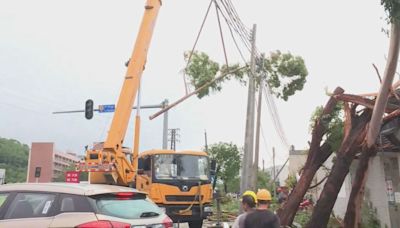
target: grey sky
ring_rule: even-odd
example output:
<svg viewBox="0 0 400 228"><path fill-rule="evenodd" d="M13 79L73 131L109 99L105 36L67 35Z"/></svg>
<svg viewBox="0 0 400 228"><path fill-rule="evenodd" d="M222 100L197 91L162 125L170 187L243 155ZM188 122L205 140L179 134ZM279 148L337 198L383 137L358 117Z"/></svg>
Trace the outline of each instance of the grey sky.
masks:
<svg viewBox="0 0 400 228"><path fill-rule="evenodd" d="M54 141L59 149L82 153L85 145L105 139L112 114L96 114L93 120L87 122L82 114L52 115L52 111L82 108L86 99L91 98L98 104L111 104L116 102L125 70L124 64L130 55L143 12L144 0L105 1L93 0L52 1L48 0L25 1L19 0L7 1L1 0L0 13L0 137L15 138L29 144L34 141ZM384 12L378 1L367 0L347 1L302 1L232 0L245 25L251 27L254 22L258 25L257 44L260 51L268 53L275 50L290 51L294 54L303 56L309 71L308 81L303 91L290 98L288 102L276 101L283 126L290 143L297 148L305 148L309 139L309 119L315 107L326 103L325 87L331 90L340 85L349 93L375 92L379 87L378 79L370 63L376 63L382 73L384 68L384 56L387 51L388 39L381 29L387 27L384 17ZM191 48L209 1L189 0L164 0L156 26L143 79L142 104L157 104L166 98L173 102L184 94L181 70L184 66L183 52ZM200 100L193 98L170 111L170 127L181 129L181 141L177 149L201 149L204 144L204 130L207 129L210 144L224 140L243 146L247 89L231 81L222 92ZM213 59L223 62L222 49L214 9L209 18L197 50L208 52ZM287 158L287 152L278 140L264 104L263 111L263 128L267 141L261 140L261 157L266 160L267 167L271 162L271 146L277 147L277 159L280 164ZM155 111L142 111L141 150L161 147L162 117L150 122L147 117ZM226 31L225 35L230 63L241 61L230 37ZM133 123L131 123L125 141L130 147L133 137Z"/></svg>

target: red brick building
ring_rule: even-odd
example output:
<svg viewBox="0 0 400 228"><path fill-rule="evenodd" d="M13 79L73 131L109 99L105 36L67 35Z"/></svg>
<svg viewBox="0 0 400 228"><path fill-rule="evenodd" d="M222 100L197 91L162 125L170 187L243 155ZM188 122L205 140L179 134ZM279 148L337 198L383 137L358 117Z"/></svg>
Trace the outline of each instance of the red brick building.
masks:
<svg viewBox="0 0 400 228"><path fill-rule="evenodd" d="M64 153L60 152L55 149L54 143L48 142L33 142L31 148L28 163L27 182L52 182L57 176L62 175L65 168L76 162L80 160L75 154L71 153Z"/></svg>

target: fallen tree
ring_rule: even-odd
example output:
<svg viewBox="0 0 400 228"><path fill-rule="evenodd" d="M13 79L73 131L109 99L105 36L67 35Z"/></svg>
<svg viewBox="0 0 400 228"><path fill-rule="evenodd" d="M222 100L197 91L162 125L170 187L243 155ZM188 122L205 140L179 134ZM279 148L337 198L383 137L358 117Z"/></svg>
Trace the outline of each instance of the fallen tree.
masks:
<svg viewBox="0 0 400 228"><path fill-rule="evenodd" d="M328 130L328 124L332 119L332 113L338 104L338 100L334 96L345 93L343 89L339 87L337 87L325 106L319 118L316 119L312 133L312 138L308 155L307 160L301 174L300 179L290 194L287 201L282 208L278 210L278 214L282 226L287 226L291 225L297 212L299 205L302 201L304 196L309 188L315 174L318 170L333 152L332 148L329 143L325 142L321 144L323 138L326 134Z"/></svg>

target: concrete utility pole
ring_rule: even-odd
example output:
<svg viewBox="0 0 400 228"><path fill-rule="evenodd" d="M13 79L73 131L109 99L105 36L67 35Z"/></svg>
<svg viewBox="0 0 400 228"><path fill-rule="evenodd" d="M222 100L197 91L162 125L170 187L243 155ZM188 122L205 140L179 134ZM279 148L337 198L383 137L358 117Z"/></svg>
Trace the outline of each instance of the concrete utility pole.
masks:
<svg viewBox="0 0 400 228"><path fill-rule="evenodd" d="M255 45L256 39L256 26L254 23L252 33L252 46L250 68L251 66L251 72L249 76L248 101L247 106L246 125L245 134L244 153L242 163L242 173L241 178L240 189L241 193L249 189L253 189L252 186L252 182L253 158L254 131L254 119L255 97L255 82L254 78L255 74L255 61L256 49Z"/></svg>
<svg viewBox="0 0 400 228"><path fill-rule="evenodd" d="M166 111L163 116L163 140L162 149L167 149L168 145L168 111ZM168 101L167 99L163 101L162 104L163 107L161 108L164 108L168 106Z"/></svg>
<svg viewBox="0 0 400 228"><path fill-rule="evenodd" d="M208 146L207 137L207 133L205 130L204 134L205 138L205 150L207 154L208 152Z"/></svg>
<svg viewBox="0 0 400 228"><path fill-rule="evenodd" d="M255 149L255 155L253 167L253 185L254 189L256 188L257 184L258 168L259 160L259 150L260 138L261 118L262 98L263 74L260 78L259 87L258 101L257 112L257 119L256 130ZM262 61L260 65L263 67L264 59L264 58L263 54L260 60L261 61Z"/></svg>
<svg viewBox="0 0 400 228"><path fill-rule="evenodd" d="M272 177L273 181L273 193L276 198L276 174L275 159L275 147L272 148L273 156L273 179Z"/></svg>

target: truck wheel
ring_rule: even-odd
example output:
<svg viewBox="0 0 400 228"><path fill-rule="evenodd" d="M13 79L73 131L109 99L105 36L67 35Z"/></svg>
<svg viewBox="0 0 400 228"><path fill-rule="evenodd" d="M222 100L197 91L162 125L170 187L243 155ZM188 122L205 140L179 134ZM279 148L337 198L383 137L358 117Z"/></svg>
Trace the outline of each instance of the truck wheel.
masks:
<svg viewBox="0 0 400 228"><path fill-rule="evenodd" d="M189 228L202 228L203 222L203 220L197 220L195 221L190 221L189 224Z"/></svg>

